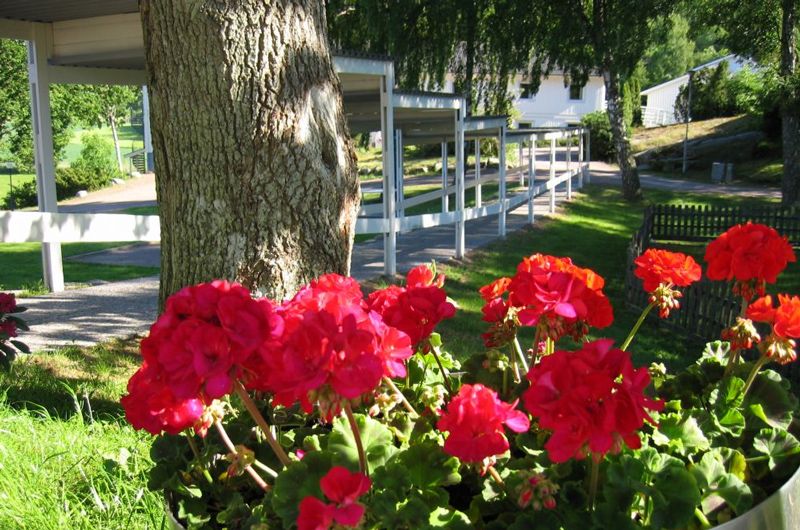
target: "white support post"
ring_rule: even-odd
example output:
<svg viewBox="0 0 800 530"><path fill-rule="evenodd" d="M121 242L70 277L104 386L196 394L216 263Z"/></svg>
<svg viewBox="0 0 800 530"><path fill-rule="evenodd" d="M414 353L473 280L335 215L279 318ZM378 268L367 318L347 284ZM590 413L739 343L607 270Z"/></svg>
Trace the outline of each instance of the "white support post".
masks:
<svg viewBox="0 0 800 530"><path fill-rule="evenodd" d="M501 237L506 236L506 148L506 127L501 125L499 136L499 194L500 208L498 224L498 232Z"/></svg>
<svg viewBox="0 0 800 530"><path fill-rule="evenodd" d="M53 147L52 122L49 91L48 60L50 45L50 35L45 24L33 24L32 40L28 42L28 69L32 124L37 187L38 207L40 212L58 212L55 180L55 168ZM42 243L43 280L47 289L52 292L64 291L64 278L60 243Z"/></svg>
<svg viewBox="0 0 800 530"><path fill-rule="evenodd" d="M535 151L536 135L531 135L528 148L528 172L529 176L528 183L528 223L532 225L535 220L534 201L535 203Z"/></svg>
<svg viewBox="0 0 800 530"><path fill-rule="evenodd" d="M585 173L584 156L584 129L580 129L578 137L579 138L578 153L578 189L582 189L583 185L584 177Z"/></svg>
<svg viewBox="0 0 800 530"><path fill-rule="evenodd" d="M519 182L520 186L524 186L525 182L525 176L523 166L524 147L522 139L518 144L518 153L519 175Z"/></svg>
<svg viewBox="0 0 800 530"><path fill-rule="evenodd" d="M480 143L480 139L476 137L475 144L475 207L481 207L482 203L482 189L481 178Z"/></svg>
<svg viewBox="0 0 800 530"><path fill-rule="evenodd" d="M441 142L442 166L442 212L449 212L449 198L447 190L448 184L448 146L446 141Z"/></svg>
<svg viewBox="0 0 800 530"><path fill-rule="evenodd" d="M463 110L464 104L462 99L462 107L455 112L455 171L456 189L455 206L457 214L457 219L455 229L455 258L462 259L465 253L465 187L464 156L465 150Z"/></svg>
<svg viewBox="0 0 800 530"><path fill-rule="evenodd" d="M403 141L402 129L395 129L395 141L396 183L397 194L396 201L396 205L397 217L401 218L401 219L405 217L404 206L404 164Z"/></svg>
<svg viewBox="0 0 800 530"><path fill-rule="evenodd" d="M571 152L572 148L572 131L568 132L566 137L567 141L566 158L566 170L569 175L569 177L566 182L567 192L567 200L572 200L572 160L571 162L572 154Z"/></svg>
<svg viewBox="0 0 800 530"><path fill-rule="evenodd" d="M150 113L149 96L147 87L143 85L142 90L143 132L144 136L145 162L145 171L154 171L154 159L150 121Z"/></svg>
<svg viewBox="0 0 800 530"><path fill-rule="evenodd" d="M586 132L586 174L585 179L587 184L591 184L591 174L590 170L591 156L591 129L587 129Z"/></svg>
<svg viewBox="0 0 800 530"><path fill-rule="evenodd" d="M549 209L550 213L554 213L556 206L556 190L553 184L555 180L556 170L555 171L556 148L556 139L551 137L550 144L549 173L549 178L551 187L550 190L550 198Z"/></svg>
<svg viewBox="0 0 800 530"><path fill-rule="evenodd" d="M384 275L393 276L397 273L396 250L397 230L395 204L396 169L394 139L394 114L393 101L394 72L393 65L387 64L382 80L381 93L381 121L382 143L382 157L384 177L383 186L383 194L384 218L389 224L388 231L384 235Z"/></svg>

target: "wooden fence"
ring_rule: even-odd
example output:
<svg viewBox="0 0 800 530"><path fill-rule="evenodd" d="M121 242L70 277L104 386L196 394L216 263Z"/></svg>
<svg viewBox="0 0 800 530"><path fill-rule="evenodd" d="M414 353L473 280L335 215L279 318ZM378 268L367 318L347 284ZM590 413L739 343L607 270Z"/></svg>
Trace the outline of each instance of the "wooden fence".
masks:
<svg viewBox="0 0 800 530"><path fill-rule="evenodd" d="M634 260L649 247L678 242L699 242L710 241L733 225L750 221L772 226L782 235L786 236L794 247L800 245L800 212L796 209L681 206L665 205L654 205L646 209L642 225L633 236L628 248L625 287L626 304L642 311L648 303L648 295L642 288L642 281L634 275ZM681 308L664 321L666 326L680 329L701 340L714 340L724 328L731 325L740 312L741 300L733 296L729 282L714 282L704 279L682 290Z"/></svg>

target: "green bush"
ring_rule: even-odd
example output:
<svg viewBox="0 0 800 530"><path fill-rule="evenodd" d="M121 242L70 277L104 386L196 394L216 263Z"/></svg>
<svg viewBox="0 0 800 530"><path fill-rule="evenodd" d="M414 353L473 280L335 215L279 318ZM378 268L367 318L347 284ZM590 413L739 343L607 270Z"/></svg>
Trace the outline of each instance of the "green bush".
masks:
<svg viewBox="0 0 800 530"><path fill-rule="evenodd" d="M36 206L38 202L37 197L37 190L35 181L27 181L20 185L15 186L13 190L9 191L6 197L6 203L4 206L11 209L22 208L32 206Z"/></svg>
<svg viewBox="0 0 800 530"><path fill-rule="evenodd" d="M71 164L71 168L90 173L97 176L100 181L106 181L104 185L119 173L114 161L114 154L112 144L104 138L96 134L91 133L82 135L81 142L83 147L77 160ZM88 190L97 188L82 188Z"/></svg>
<svg viewBox="0 0 800 530"><path fill-rule="evenodd" d="M584 116L581 122L582 126L587 127L591 130L591 158L612 161L616 158L616 152L608 116L605 111L595 111Z"/></svg>

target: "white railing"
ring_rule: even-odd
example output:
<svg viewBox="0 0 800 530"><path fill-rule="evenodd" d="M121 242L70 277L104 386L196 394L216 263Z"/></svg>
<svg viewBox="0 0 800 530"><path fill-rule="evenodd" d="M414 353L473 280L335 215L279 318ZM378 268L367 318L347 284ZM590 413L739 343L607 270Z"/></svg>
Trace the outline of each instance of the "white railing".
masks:
<svg viewBox="0 0 800 530"><path fill-rule="evenodd" d="M643 106L641 107L642 115L642 124L646 127L655 127L669 125L677 123L677 121L674 115L674 110L670 109L666 109L655 107Z"/></svg>
<svg viewBox="0 0 800 530"><path fill-rule="evenodd" d="M551 212L555 209L557 187L566 183L566 198L571 200L573 180L577 178L578 189L589 180L589 152L588 131L583 129L569 129L536 134L538 140L549 140L548 182L538 184L531 176L536 174L536 147L532 149L534 159L529 162L527 180L528 186L512 194L505 194L506 170L501 166L496 175L473 178L459 190L453 185L399 201L403 206L394 220L382 217L381 210L367 206L361 211L375 211L378 217L359 216L355 226L355 234L386 234L394 230L400 232L435 227L497 215L503 226L507 213L528 202L528 222L534 223L534 198L549 194ZM0 243L15 243L34 242L49 243L137 241L144 242L160 242L160 218L156 215L61 213L17 211L0 211ZM408 216L404 215L405 208L424 203L443 197L463 192L469 188L476 187L476 198L480 196L480 185L490 181L499 181L501 190L498 199L488 204L477 201L475 207ZM568 142L566 149L566 171L556 174L556 140L578 136L577 163L573 164L573 141ZM464 204L463 196L456 204ZM382 205L373 205L382 209Z"/></svg>

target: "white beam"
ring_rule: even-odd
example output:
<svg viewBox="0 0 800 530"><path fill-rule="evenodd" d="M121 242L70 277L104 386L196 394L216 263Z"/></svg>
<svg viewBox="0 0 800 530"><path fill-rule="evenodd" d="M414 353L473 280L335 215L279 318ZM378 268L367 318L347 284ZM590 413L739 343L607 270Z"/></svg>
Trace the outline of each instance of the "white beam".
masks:
<svg viewBox="0 0 800 530"><path fill-rule="evenodd" d="M14 39L19 40L30 40L33 30L34 23L31 22L0 18L0 38Z"/></svg>
<svg viewBox="0 0 800 530"><path fill-rule="evenodd" d="M93 84L116 85L125 85L140 86L146 83L146 78L144 70L132 70L124 69L69 66L49 65L48 72L50 82L56 84Z"/></svg>
<svg viewBox="0 0 800 530"><path fill-rule="evenodd" d="M480 139L476 137L475 142L475 207L481 207L482 203L482 189L481 178L480 143Z"/></svg>
<svg viewBox="0 0 800 530"><path fill-rule="evenodd" d="M501 205L498 223L498 232L501 237L506 236L506 149L506 126L500 128L499 141L499 200Z"/></svg>
<svg viewBox="0 0 800 530"><path fill-rule="evenodd" d="M160 223L159 216L141 216L122 214L79 214L44 212L10 211L0 211L0 242L7 243L41 242L46 243L139 241L156 242L160 241Z"/></svg>
<svg viewBox="0 0 800 530"><path fill-rule="evenodd" d="M31 111L34 141L34 153L37 185L38 207L40 212L57 212L58 207L56 193L51 110L50 105L49 84L47 63L51 47L49 26L45 24L36 24L33 29L32 40L28 44L28 55L29 85L31 101ZM64 282L60 243L42 243L43 278L46 287L53 292L64 291Z"/></svg>
<svg viewBox="0 0 800 530"><path fill-rule="evenodd" d="M384 75L381 86L381 121L382 143L382 157L384 177L383 187L384 218L389 224L389 229L384 235L384 275L393 276L397 273L396 254L397 225L396 221L395 200L396 172L394 138L394 109L393 102L394 70L392 64L385 64Z"/></svg>
<svg viewBox="0 0 800 530"><path fill-rule="evenodd" d="M550 147L549 170L549 180L551 185L550 189L549 206L549 212L554 214L556 206L556 189L555 185L552 185L555 178L556 143L556 137L550 135Z"/></svg>
<svg viewBox="0 0 800 530"><path fill-rule="evenodd" d="M442 212L448 212L449 208L449 196L447 192L448 184L448 146L446 141L442 141L441 145L442 183L442 188L443 192L442 197Z"/></svg>
<svg viewBox="0 0 800 530"><path fill-rule="evenodd" d="M455 257L459 259L463 258L465 253L465 223L464 214L465 208L464 155L465 151L464 138L464 121L463 110L456 111L455 122L455 152L456 205L457 219L455 233Z"/></svg>
<svg viewBox="0 0 800 530"><path fill-rule="evenodd" d="M152 142L152 137L150 123L150 113L149 94L147 86L142 86L142 105L143 129L146 171L154 171L154 154Z"/></svg>
<svg viewBox="0 0 800 530"><path fill-rule="evenodd" d="M460 108L461 102L461 98L451 95L444 94L410 93L397 93L393 95L393 101L395 108L430 109L449 109L456 110Z"/></svg>
<svg viewBox="0 0 800 530"><path fill-rule="evenodd" d="M536 152L536 135L531 135L528 148L528 172L529 176L528 189L528 223L533 225L535 220L535 213L534 209L535 197L535 184L536 166L535 162Z"/></svg>

